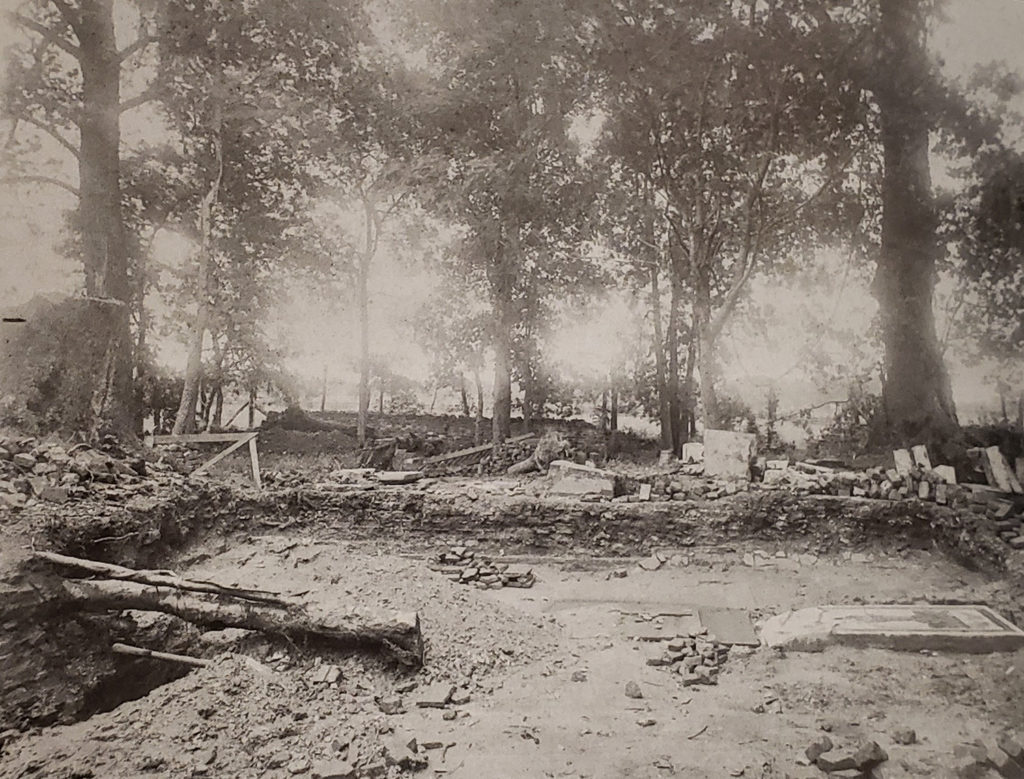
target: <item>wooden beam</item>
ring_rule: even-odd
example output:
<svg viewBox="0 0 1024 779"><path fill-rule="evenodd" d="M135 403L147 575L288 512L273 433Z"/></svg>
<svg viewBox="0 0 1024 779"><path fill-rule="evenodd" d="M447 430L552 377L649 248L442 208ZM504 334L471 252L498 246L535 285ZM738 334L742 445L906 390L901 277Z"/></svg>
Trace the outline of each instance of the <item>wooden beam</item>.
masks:
<svg viewBox="0 0 1024 779"><path fill-rule="evenodd" d="M195 657L146 649L120 643L114 643L111 648L114 653L119 654L137 657L142 657L162 660L176 662L197 667L206 667L212 664L209 660Z"/></svg>
<svg viewBox="0 0 1024 779"><path fill-rule="evenodd" d="M422 461L423 465L439 464L475 455L483 455L493 450L494 444L485 444L483 445L469 448L427 458ZM528 433L508 439L505 443L520 443L537 436L533 433Z"/></svg>
<svg viewBox="0 0 1024 779"><path fill-rule="evenodd" d="M152 436L153 445L168 444L192 444L215 443L227 443L239 441L245 443L251 437L258 436L258 432L247 431L236 433L205 433L170 435L156 435Z"/></svg>
<svg viewBox="0 0 1024 779"><path fill-rule="evenodd" d="M250 458L250 462L253 480L257 490L262 490L262 485L257 448L256 437L255 435L248 440L248 445Z"/></svg>
<svg viewBox="0 0 1024 779"><path fill-rule="evenodd" d="M231 445L198 467L191 475L197 475L208 470L230 454L256 438L259 433L250 433L236 441Z"/></svg>

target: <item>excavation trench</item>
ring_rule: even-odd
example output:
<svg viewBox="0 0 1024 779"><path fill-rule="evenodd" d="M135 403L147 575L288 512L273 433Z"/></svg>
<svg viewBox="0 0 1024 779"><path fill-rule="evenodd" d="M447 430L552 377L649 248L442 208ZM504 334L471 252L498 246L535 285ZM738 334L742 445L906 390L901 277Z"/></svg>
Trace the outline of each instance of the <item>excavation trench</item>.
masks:
<svg viewBox="0 0 1024 779"><path fill-rule="evenodd" d="M66 505L59 520L41 518L35 533L37 546L64 554L139 568L169 568L178 570L260 535L300 533L307 536L372 544L377 551L424 553L471 538L485 548L510 553L632 556L666 548L723 547L756 539L822 553L843 548L940 548L966 566L998 573L1005 564L1004 548L975 515L925 503L866 502L775 493L745 493L723 500L641 504L604 504L481 493L465 485L445 484L443 490L429 491L403 488L343 493L319 493L295 490L244 497L224 488L198 489L167 500L121 506L98 514ZM203 638L203 630L175 617L148 613L82 614L50 596L61 581L57 570L26 559L4 573L0 649L7 670L0 692L0 732L82 720L136 698L191 671L190 667L160 660L113 655L110 648L114 642L198 657L213 657L224 649ZM276 639L261 637L265 653Z"/></svg>

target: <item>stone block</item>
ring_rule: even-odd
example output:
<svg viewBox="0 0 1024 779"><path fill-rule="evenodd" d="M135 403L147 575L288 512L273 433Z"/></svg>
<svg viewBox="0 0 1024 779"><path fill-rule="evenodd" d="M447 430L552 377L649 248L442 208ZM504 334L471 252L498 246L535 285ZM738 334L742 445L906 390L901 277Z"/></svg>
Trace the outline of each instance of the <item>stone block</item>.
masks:
<svg viewBox="0 0 1024 779"><path fill-rule="evenodd" d="M905 477L909 476L914 466L913 458L910 451L905 449L898 449L893 451L893 456L896 469L899 476Z"/></svg>
<svg viewBox="0 0 1024 779"><path fill-rule="evenodd" d="M984 449L982 462L989 484L1004 492L1022 493L1024 490L1014 471L1010 469L1008 462L996 445Z"/></svg>
<svg viewBox="0 0 1024 779"><path fill-rule="evenodd" d="M987 607L950 605L886 605L882 606L828 606L807 608L775 616L765 622L759 638L767 645L797 651L819 651L830 645L866 646L906 651L935 650L977 652L1014 651L1024 647L1024 632Z"/></svg>
<svg viewBox="0 0 1024 779"><path fill-rule="evenodd" d="M996 740L996 746L1012 758L1024 764L1024 747L1011 733L1002 733Z"/></svg>
<svg viewBox="0 0 1024 779"><path fill-rule="evenodd" d="M938 465L933 468L934 472L947 484L957 484L955 468L949 465Z"/></svg>
<svg viewBox="0 0 1024 779"><path fill-rule="evenodd" d="M683 444L682 451L682 461L684 464L689 463L700 463L704 461L705 457L705 444L697 442L688 442Z"/></svg>
<svg viewBox="0 0 1024 779"><path fill-rule="evenodd" d="M919 467L926 470L931 470L932 466L926 445L916 445L918 446L913 446L911 451L914 463Z"/></svg>
<svg viewBox="0 0 1024 779"><path fill-rule="evenodd" d="M824 736L810 745L805 749L805 754L809 762L813 764L817 762L818 758L822 755L832 750L834 744L828 736Z"/></svg>
<svg viewBox="0 0 1024 779"><path fill-rule="evenodd" d="M32 469L36 465L37 461L35 457L27 453L18 453L13 456L13 461L15 465L22 469L27 471Z"/></svg>
<svg viewBox="0 0 1024 779"><path fill-rule="evenodd" d="M323 760L313 762L311 772L313 779L354 779L357 775L355 766L346 761L340 760Z"/></svg>
<svg viewBox="0 0 1024 779"><path fill-rule="evenodd" d="M750 466L756 455L756 435L719 430L706 430L704 437L704 470L706 475L730 478L750 479Z"/></svg>
<svg viewBox="0 0 1024 779"><path fill-rule="evenodd" d="M598 468L580 465L564 460L558 460L551 463L548 474L552 481L552 485L549 489L549 494L560 495L577 496L587 494L594 494L610 498L615 496L616 486L615 474Z"/></svg>
<svg viewBox="0 0 1024 779"><path fill-rule="evenodd" d="M418 694L416 702L417 707L424 708L443 708L449 703L456 690L456 686L449 683L436 683L424 689Z"/></svg>

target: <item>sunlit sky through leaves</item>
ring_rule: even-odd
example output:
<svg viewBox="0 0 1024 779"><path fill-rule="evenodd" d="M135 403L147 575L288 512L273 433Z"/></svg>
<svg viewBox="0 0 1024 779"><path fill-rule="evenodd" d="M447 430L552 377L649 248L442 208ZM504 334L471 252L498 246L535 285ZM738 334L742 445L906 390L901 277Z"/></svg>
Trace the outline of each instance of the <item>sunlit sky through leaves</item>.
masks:
<svg viewBox="0 0 1024 779"><path fill-rule="evenodd" d="M851 267L847 257L827 250L819 256L820 267L805 277L755 283L741 321L727 335L721 354L729 390L761 409L770 383L780 387L783 411L846 393L843 387L820 386L829 369L808 366L808 344L818 344L832 361L877 359L877 354L865 353L863 335L870 327L876 306L866 291L871 269ZM313 290L293 284L280 300L268 330L288 351L288 367L316 386L326 367L329 384L329 406L354 407L357 340L355 305L342 279L330 286L326 281ZM72 293L82 284L78 268L58 255L64 212L74 205L71 195L54 188L0 192L2 260L0 267L0 311L38 294ZM371 342L374 353L389 359L395 370L416 379L426 379L430 362L411 331L418 309L439 284L435 275L414 258L404 257L383 247L371 278ZM1024 75L1024 0L947 0L944 21L936 29L931 43L951 76L963 77L977 65L1000 59ZM625 296L619 293L585 311L566 311L564 326L548 340L548 353L568 375L598 379L617 361L645 346L637 327L650 327ZM958 403L967 418L995 405L995 390L984 369L968 364L954 347L948 354ZM164 234L154 244L155 259L169 268L179 266L192 247L178 235ZM171 367L184 368L184 351L170 336L161 339L161 359ZM133 125L130 116L125 121L125 141L160 132L153 124ZM601 117L590 117L575 124L581 140L594 137ZM940 332L944 326L942 307L951 285L948 280L941 283L936 300ZM74 181L74 167L56 151L53 168L65 170ZM0 20L0 45L10 41L13 32ZM943 164L936 159L934 174L937 184L944 184ZM449 408L455 396L440 399L437 411ZM15 0L0 0L0 7L15 7Z"/></svg>

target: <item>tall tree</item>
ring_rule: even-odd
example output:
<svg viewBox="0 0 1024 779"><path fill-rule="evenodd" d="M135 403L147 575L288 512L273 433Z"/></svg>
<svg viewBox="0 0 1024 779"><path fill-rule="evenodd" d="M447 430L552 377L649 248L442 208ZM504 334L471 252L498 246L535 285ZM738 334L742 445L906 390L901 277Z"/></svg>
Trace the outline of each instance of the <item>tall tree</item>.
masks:
<svg viewBox="0 0 1024 779"><path fill-rule="evenodd" d="M257 296L288 265L308 257L300 248L312 191L320 186L314 163L323 146L312 142L322 131L338 126L337 115L355 116L345 85L346 78L361 68L357 62L355 29L359 9L344 0L317 0L298 15L270 0L259 0L242 5L221 0L176 0L166 12L167 23L161 34L162 69L166 83L160 99L180 138L201 194L189 230L198 244L189 280L194 312L190 317L185 381L174 432L189 432L194 428L207 336L215 338L226 329L222 315L258 308ZM241 291L251 297L236 299Z"/></svg>
<svg viewBox="0 0 1024 779"><path fill-rule="evenodd" d="M936 222L929 163L929 133L933 123L930 104L932 74L926 44L929 4L923 0L879 0L878 44L879 56L873 87L881 115L881 134L884 157L881 249L873 289L879 301L885 355L883 390L885 426L880 435L900 443L945 441L957 433L958 423L950 381L940 350L933 309L937 251Z"/></svg>
<svg viewBox="0 0 1024 779"><path fill-rule="evenodd" d="M485 279L492 308L491 346L494 356L492 438L497 442L508 437L510 430L515 330L527 320L530 298L569 288L587 267L578 249L586 223L584 187L577 158L567 133L573 107L579 98L578 73L565 53L573 30L564 4L531 0L512 4L491 0L431 4L424 9L424 20L437 74L434 87L421 105L426 124L433 131L434 148L450 158L443 186L448 196L441 199L451 218L469 229L467 274Z"/></svg>
<svg viewBox="0 0 1024 779"><path fill-rule="evenodd" d="M862 140L855 131L863 111L858 92L834 62L841 57L843 40L831 18L800 2L691 3L681 8L673 3L638 3L622 0L595 8L594 38L609 110L603 141L604 152L653 185L673 235L663 248L674 300L685 286L691 299L704 429L717 426L718 339L739 304L752 276L774 258L796 254L811 241L821 216L842 212L839 203L845 169ZM674 303L670 308L668 342L674 345L681 312ZM678 350L669 350L668 384L678 378ZM679 419L679 392L670 386L671 417Z"/></svg>
<svg viewBox="0 0 1024 779"><path fill-rule="evenodd" d="M77 159L78 185L61 184L79 197L74 223L85 277L85 293L91 306L95 364L92 385L92 431L106 425L119 432L130 432L132 423L132 346L130 334L130 309L132 293L129 264L129 245L122 212L121 177L121 114L146 99L137 95L122 102L121 85L126 63L154 40L145 28L145 8L135 8L142 21L139 38L119 49L115 33L114 0L53 0L43 3L23 3L7 17L30 36L31 43L13 53L6 86L4 111L15 124L42 132ZM41 175L12 177L8 180L54 181Z"/></svg>

